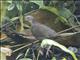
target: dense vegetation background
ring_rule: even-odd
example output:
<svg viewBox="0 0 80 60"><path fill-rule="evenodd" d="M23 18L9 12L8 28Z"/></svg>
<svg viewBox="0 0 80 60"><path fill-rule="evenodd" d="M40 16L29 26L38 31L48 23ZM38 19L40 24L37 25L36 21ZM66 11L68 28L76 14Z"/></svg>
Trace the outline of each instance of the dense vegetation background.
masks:
<svg viewBox="0 0 80 60"><path fill-rule="evenodd" d="M3 0L5 1L0 1L0 16L1 14L0 21L0 32L1 40L0 38L1 47L8 46L13 51L11 56L6 58L8 59L6 60L79 60L80 58L80 1L76 0L78 1L70 0L71 1L65 0L61 1L57 0L49 0L51 1L45 0L27 0L22 0L18 1L14 0ZM37 21L42 24L49 27L50 28L54 30L58 33L58 32L63 33L70 33L68 37L60 38L58 38L59 42L56 42L57 39L55 40L48 39L46 38L41 41L33 37L36 37L32 35L31 30L31 24L24 19L24 17L29 16L27 15L33 16L36 20ZM40 33L36 31L34 31L37 33ZM75 35L75 32L79 32L77 33Z"/></svg>

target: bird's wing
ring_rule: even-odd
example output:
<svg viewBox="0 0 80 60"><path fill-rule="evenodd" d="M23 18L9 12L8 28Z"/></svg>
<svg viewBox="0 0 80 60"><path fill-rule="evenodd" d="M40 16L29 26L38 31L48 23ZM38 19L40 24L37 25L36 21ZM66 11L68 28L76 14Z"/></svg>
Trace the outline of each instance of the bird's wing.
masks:
<svg viewBox="0 0 80 60"><path fill-rule="evenodd" d="M35 24L34 24L32 29L33 35L37 37L38 39L38 37L41 38L48 38L56 36L57 33L53 30L47 26L46 26L42 24L37 23Z"/></svg>

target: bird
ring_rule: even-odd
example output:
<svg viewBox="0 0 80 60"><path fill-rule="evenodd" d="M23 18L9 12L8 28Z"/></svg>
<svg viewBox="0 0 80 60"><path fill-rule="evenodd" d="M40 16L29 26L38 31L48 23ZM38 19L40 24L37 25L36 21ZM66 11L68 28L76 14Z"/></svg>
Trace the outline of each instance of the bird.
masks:
<svg viewBox="0 0 80 60"><path fill-rule="evenodd" d="M25 23L26 21L29 22L31 24L31 28L30 29L31 29L31 32L32 32L33 36L38 40L42 41L42 40L44 40L44 39L52 39L52 40L55 40L56 42L58 42L64 45L69 45L69 44L74 46L76 43L79 43L80 44L79 42L75 42L75 40L71 40L72 36L78 33L80 33L80 32L75 32L75 33L62 33L62 34L58 33L54 30L49 27L43 24L42 24L36 20L35 20L35 18L32 16L31 15L28 15L24 17ZM66 37L70 39L66 39ZM71 36L71 37L70 36ZM70 37L70 38L69 37Z"/></svg>
<svg viewBox="0 0 80 60"><path fill-rule="evenodd" d="M47 26L40 23L35 20L34 17L29 15L30 16L26 16L25 19L25 21L28 21L31 25L31 31L34 37L35 37L39 40L42 40L48 38L53 38L57 36L60 36L55 32L57 31L53 30Z"/></svg>

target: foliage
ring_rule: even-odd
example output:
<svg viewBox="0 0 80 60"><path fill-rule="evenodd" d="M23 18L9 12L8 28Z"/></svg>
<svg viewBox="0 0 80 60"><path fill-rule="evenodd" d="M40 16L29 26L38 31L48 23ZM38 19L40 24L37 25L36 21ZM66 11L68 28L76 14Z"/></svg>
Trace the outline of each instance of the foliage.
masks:
<svg viewBox="0 0 80 60"><path fill-rule="evenodd" d="M74 5L72 0L69 2L66 0L66 3L64 0L62 1L57 1L59 0L55 1L51 0L52 1L48 1L48 4L47 1L43 0L39 0L35 1L35 0L24 1L20 0L22 1L17 1L13 0L9 1L6 0L5 2L1 1L1 6L3 6L5 7L5 9L2 7L1 10L2 8L1 12L2 10L1 16L1 20L4 20L2 18L5 16L9 17L11 19L15 17L19 17L20 23L20 29L17 29L22 31L23 29L23 24L24 26L23 21L24 20L23 17L24 14L33 10L40 9L45 9L57 15L58 17L56 18L65 24L72 26L75 26L73 24L75 23L74 19L76 18L73 13L75 13L70 11L71 6L68 6L72 4L73 8L76 6ZM78 21L77 24L80 22L77 20ZM45 5L47 4L47 6ZM15 12L16 10L16 14ZM75 12L75 9L74 10Z"/></svg>
<svg viewBox="0 0 80 60"><path fill-rule="evenodd" d="M47 2L47 1L44 0L42 3L40 0L38 4L36 1L31 1L39 5L41 9L45 9L53 13L55 13L59 17L57 19L64 23L65 24L70 26L74 26L74 25L80 25L80 22L77 20L76 16L73 14L75 10L77 8L75 7L74 1L72 0L71 1L66 0L66 3L65 0L62 1L58 1L58 0L56 1L51 0ZM80 28L74 28L79 31ZM75 21L74 20L76 19L77 22L76 22L76 24L75 24ZM46 4L48 5L46 6ZM45 2L43 3L43 2ZM44 3L45 3L45 4Z"/></svg>
<svg viewBox="0 0 80 60"><path fill-rule="evenodd" d="M37 56L31 59L37 59L38 60L40 59L40 57L42 55L44 56L44 49L46 49L47 48L47 51L45 50L46 52L45 55L47 59L47 55L49 55L49 53L51 50L50 49L51 49L52 44L53 46L55 46L61 49L61 50L63 50L64 52L66 52L67 55L67 53L70 54L73 57L74 60L78 60L74 52L67 49L66 47L54 41L54 40L50 40L50 39L44 39L41 44L39 50L37 51L38 53L37 53ZM19 56L17 57L17 60L19 60L19 59L21 60L27 59L28 57L31 58L31 56L35 56L35 52L34 51L36 51L37 49L35 50L35 47L31 47L31 48L29 48L26 50L26 53L24 54L24 57L20 59L21 56ZM54 53L53 56L51 57L52 58L52 60L57 60ZM66 58L65 57L62 58L62 60L66 60ZM44 59L45 57L41 58ZM33 52L31 53L31 52ZM19 55L21 55L19 54ZM29 56L30 56L30 57Z"/></svg>
<svg viewBox="0 0 80 60"><path fill-rule="evenodd" d="M75 52L73 52L69 50L64 46L52 40L48 39L44 39L41 44L41 47L43 47L48 44L51 45L52 45L56 46L60 48L64 51L70 54L71 54L74 59L74 60L78 60L74 53Z"/></svg>
<svg viewBox="0 0 80 60"><path fill-rule="evenodd" d="M7 20L7 18L9 18L8 21L12 22L13 24L13 21L19 19L20 25L18 26L18 30L16 27L16 31L17 30L20 32L24 30L24 26L23 28L24 24L24 21L23 23L24 19L25 18L23 18L25 13L27 13L37 9L42 9L47 10L53 13L59 17L55 18L59 20L66 25L72 26L76 25L80 25L80 23L77 19L75 15L73 14L75 10L76 9L72 9L71 7L75 8L75 6L73 2L73 0L71 0L70 4L68 1L69 0L66 0L66 3L65 0L61 1L57 0L57 1L50 0L50 1L45 0L47 1L43 0L28 0L30 1L24 0L19 1L13 0L9 0L11 1L5 0L7 1L0 1L1 7L1 13L0 11L1 17L0 16L1 21L0 19L1 23L0 21L1 24L2 22ZM60 44L56 42L49 39L44 39L42 42L40 47L43 48L44 48L44 45L51 45L52 47L52 45L56 46L61 49L67 53L69 53L71 56L72 54L72 56L74 60L78 60L75 55L74 52L71 51L67 49L67 48ZM31 49L27 49L27 50L23 58L19 60L33 60L30 58L25 57L29 55L30 54L28 54L30 50ZM39 58L39 53L41 53L41 51L38 51L38 55L36 59L38 60ZM53 55L52 60L57 60L55 56L54 57ZM64 56L62 60L67 60ZM76 18L77 22L76 24L74 20L75 20ZM16 60L18 60L19 57L17 57ZM72 5L72 6L69 5L73 4ZM34 53L33 55L35 55Z"/></svg>
<svg viewBox="0 0 80 60"><path fill-rule="evenodd" d="M1 11L3 12L1 13L1 19L3 21L4 19L3 18L5 18L5 16L9 17L11 19L15 18L15 17L19 17L19 20L20 20L20 29L18 28L18 30L23 31L23 21L24 19L23 18L24 13L29 12L29 11L32 11L34 8L37 9L35 8L36 7L36 4L35 3L34 4L30 2L28 2L26 1L24 2L24 1L14 1L14 0L11 0L11 1L1 1L1 3L2 5L1 6L2 6L2 8L1 8L2 10ZM6 9L3 8L4 6ZM33 8L31 8L33 6ZM37 6L37 8L39 7ZM27 8L29 8L29 10ZM5 3L7 3L5 4ZM15 13L15 12L17 12ZM6 5L7 4L7 5ZM25 8L26 8L26 9ZM11 21L11 20L10 21Z"/></svg>

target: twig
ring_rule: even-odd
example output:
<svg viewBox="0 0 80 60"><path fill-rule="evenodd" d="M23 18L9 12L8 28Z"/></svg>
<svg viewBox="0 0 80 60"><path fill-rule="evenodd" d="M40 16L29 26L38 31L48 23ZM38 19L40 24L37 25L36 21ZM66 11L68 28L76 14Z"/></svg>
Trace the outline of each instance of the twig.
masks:
<svg viewBox="0 0 80 60"><path fill-rule="evenodd" d="M75 32L71 33L65 33L59 34L60 36L65 37L74 35L80 33L80 32Z"/></svg>
<svg viewBox="0 0 80 60"><path fill-rule="evenodd" d="M32 13L37 11L38 10L40 9L35 9L37 10L34 10L24 14L24 16L26 16Z"/></svg>
<svg viewBox="0 0 80 60"><path fill-rule="evenodd" d="M24 44L13 45L15 46L10 46L10 48L21 46L27 43L22 43Z"/></svg>
<svg viewBox="0 0 80 60"><path fill-rule="evenodd" d="M41 40L36 40L38 41L34 41L34 42L21 47L13 51L13 53L18 51L22 49L31 45L39 42Z"/></svg>
<svg viewBox="0 0 80 60"><path fill-rule="evenodd" d="M80 26L80 25L76 25L78 26L74 26L67 29L63 30L57 33L60 34L64 32L68 31L72 29Z"/></svg>

